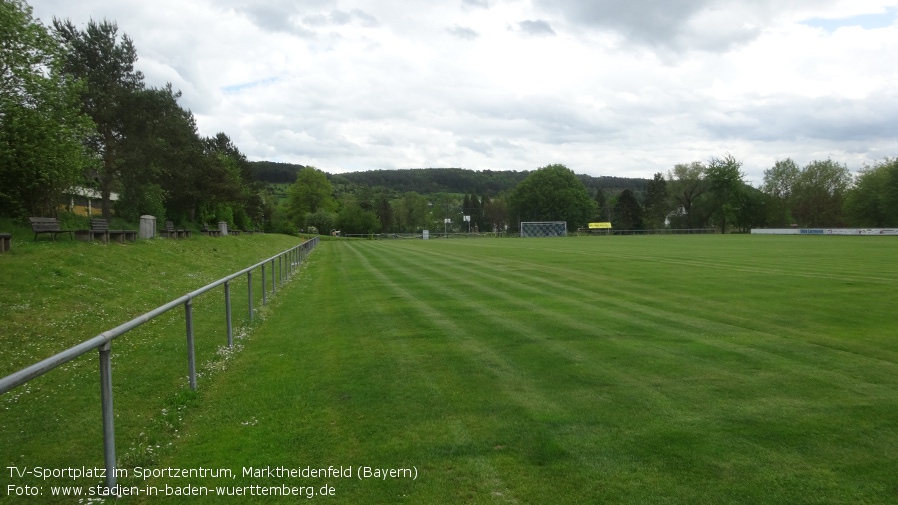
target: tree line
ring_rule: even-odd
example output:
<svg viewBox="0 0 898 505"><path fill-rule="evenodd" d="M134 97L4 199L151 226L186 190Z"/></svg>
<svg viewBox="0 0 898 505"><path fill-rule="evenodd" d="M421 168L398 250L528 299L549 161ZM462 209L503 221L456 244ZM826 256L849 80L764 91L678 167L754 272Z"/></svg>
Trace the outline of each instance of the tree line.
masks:
<svg viewBox="0 0 898 505"><path fill-rule="evenodd" d="M631 230L654 229L693 229L716 228L721 232L746 231L754 227L885 227L898 225L898 160L887 158L853 176L845 165L831 160L812 161L803 168L787 157L764 172L764 184L758 189L746 183L741 161L729 154L706 161L677 164L666 173L659 172L644 182L643 189L587 188L582 177L560 163L533 170L516 185L497 194L399 191L385 187L347 183L348 174L329 175L312 167L302 167L287 193L287 200L278 215L285 232L308 229L320 232L338 229L345 233L418 233L425 228L437 232L515 232L522 221L566 221L569 231L586 227L589 222L610 221L615 229Z"/></svg>
<svg viewBox="0 0 898 505"><path fill-rule="evenodd" d="M100 192L102 217L109 218L113 215L134 223L142 213L183 223L226 221L237 227L261 226L266 207L262 184L255 179L249 162L224 132L206 138L199 135L193 114L178 104L181 94L169 85L159 88L146 85L143 74L135 69L137 53L134 43L126 34L119 35L115 22L92 20L81 30L70 21L53 18L52 26L45 26L33 17L32 8L22 0L1 0L0 5L0 125L0 215L14 217L56 215L63 195L73 187L84 186Z"/></svg>
<svg viewBox="0 0 898 505"><path fill-rule="evenodd" d="M898 159L887 158L861 170L856 177L845 165L831 160L815 160L800 168L791 158L780 160L764 171L763 183L759 189L745 183L740 161L728 154L704 163L699 161L676 165L665 174L658 172L648 184L642 201L625 191L611 200L601 194L597 196L599 214L624 229L663 228L694 228L717 227L722 233L733 228L743 231L764 227L883 227L898 226Z"/></svg>

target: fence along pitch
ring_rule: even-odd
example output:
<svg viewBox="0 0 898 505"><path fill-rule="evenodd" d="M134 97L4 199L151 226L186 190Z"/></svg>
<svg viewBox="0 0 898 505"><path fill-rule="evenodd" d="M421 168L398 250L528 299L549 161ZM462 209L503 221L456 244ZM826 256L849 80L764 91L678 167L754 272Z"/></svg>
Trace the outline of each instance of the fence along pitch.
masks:
<svg viewBox="0 0 898 505"><path fill-rule="evenodd" d="M105 332L32 365L0 379L0 394L3 394L95 349L99 351L99 363L103 433L104 457L106 472L106 488L111 491L116 487L116 467L112 386L111 346L112 340L174 308L183 305L185 309L188 363L190 387L195 390L197 388L193 347L192 306L192 299L221 285L225 286L226 315L228 330L228 346L233 347L230 323L230 308L229 281L246 274L249 280L248 289L250 300L250 320L252 320L252 285L251 274L254 269L261 267L263 272L263 304L265 303L266 287L264 277L264 267L267 262L281 261L282 257L300 252L310 253L318 244L320 240L316 237L245 269L222 278Z"/></svg>

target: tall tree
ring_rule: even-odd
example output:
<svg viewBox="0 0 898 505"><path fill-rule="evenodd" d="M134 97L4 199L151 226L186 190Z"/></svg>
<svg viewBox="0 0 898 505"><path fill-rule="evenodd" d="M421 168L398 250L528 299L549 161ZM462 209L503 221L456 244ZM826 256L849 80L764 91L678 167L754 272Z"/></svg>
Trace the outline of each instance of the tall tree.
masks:
<svg viewBox="0 0 898 505"><path fill-rule="evenodd" d="M748 185L745 185L737 196L734 224L743 232L749 232L752 228L765 227L768 223L769 214L767 206L770 200L764 193L759 190Z"/></svg>
<svg viewBox="0 0 898 505"><path fill-rule="evenodd" d="M203 178L200 174L203 163L203 144L199 136L193 115L179 106L178 101L181 95L169 84L163 88L143 88L129 95L126 103L122 107L124 114L123 129L127 134L123 136L118 146L119 164L128 169L119 171L120 197L115 206L117 215L132 220L143 214L151 214L158 218L179 216L193 219L200 200L209 189L197 186Z"/></svg>
<svg viewBox="0 0 898 505"><path fill-rule="evenodd" d="M376 198L374 211L378 219L380 226L380 230L383 232L393 231L394 212L386 193L381 192Z"/></svg>
<svg viewBox="0 0 898 505"><path fill-rule="evenodd" d="M402 197L393 203L396 224L399 232L415 232L428 228L430 219L430 212L427 198L415 192L407 192L402 195Z"/></svg>
<svg viewBox="0 0 898 505"><path fill-rule="evenodd" d="M862 170L856 179L855 184L846 194L845 209L849 223L855 226L875 227L898 226L898 159L887 159L876 163L873 167Z"/></svg>
<svg viewBox="0 0 898 505"><path fill-rule="evenodd" d="M793 197L796 184L801 171L796 163L790 157L783 160L779 160L769 169L765 170L762 190L770 198L771 225L776 226L787 226L791 224L792 217L791 213L793 202Z"/></svg>
<svg viewBox="0 0 898 505"><path fill-rule="evenodd" d="M842 211L845 195L853 180L852 176L845 165L829 160L821 161L817 160L810 163L803 169L796 182L794 191L795 203L793 214L801 225L813 227L828 226L840 226L844 224L844 218Z"/></svg>
<svg viewBox="0 0 898 505"><path fill-rule="evenodd" d="M359 203L351 199L344 202L337 218L337 226L343 234L368 234L378 232L380 224L374 212L370 210L363 209Z"/></svg>
<svg viewBox="0 0 898 505"><path fill-rule="evenodd" d="M569 229L574 230L585 225L594 214L596 207L595 201L590 198L584 185L572 170L561 164L554 164L540 168L532 173L517 186L512 194L510 202L513 211L521 221L565 221Z"/></svg>
<svg viewBox="0 0 898 505"><path fill-rule="evenodd" d="M506 231L511 219L508 207L508 203L506 195L504 193L492 198L484 201L484 226L481 230L492 232L497 232L501 233Z"/></svg>
<svg viewBox="0 0 898 505"><path fill-rule="evenodd" d="M643 207L638 201L633 191L629 189L625 189L618 197L614 205L612 216L612 222L614 227L619 230L634 230L643 229Z"/></svg>
<svg viewBox="0 0 898 505"><path fill-rule="evenodd" d="M119 150L125 134L125 107L134 92L143 88L143 74L133 68L137 59L136 50L130 38L125 34L119 40L117 24L105 20L99 23L91 19L84 31L78 30L71 21L54 19L53 23L57 37L67 50L65 63L63 69L66 73L85 81L86 86L82 94L82 108L94 121L98 132L89 139L92 147L102 160L102 167L97 178L102 200L102 213L105 218L110 218L110 195L120 177L120 171L126 168L121 162Z"/></svg>
<svg viewBox="0 0 898 505"><path fill-rule="evenodd" d="M219 132L216 136L205 140L205 154L209 168L209 173L206 178L213 178L216 183L210 186L206 183L208 196L204 201L205 207L217 220L224 220L242 227L248 226L251 220L258 223L260 217L261 197L262 185L255 181L251 165L243 154L225 133Z"/></svg>
<svg viewBox="0 0 898 505"><path fill-rule="evenodd" d="M607 197L603 188L599 187L597 190L595 199L597 212L597 219L601 222L611 222L611 209L608 203Z"/></svg>
<svg viewBox="0 0 898 505"><path fill-rule="evenodd" d="M742 163L734 158L730 153L721 158L712 158L705 170L705 177L708 183L708 188L711 199L712 214L716 219L717 224L720 228L721 233L725 233L727 225L734 222L739 205L739 201L744 182L744 175L740 170Z"/></svg>
<svg viewBox="0 0 898 505"><path fill-rule="evenodd" d="M675 206L680 209L676 212L682 219L682 225L688 228L704 228L714 208L706 204L706 197L709 187L705 174L705 166L700 162L693 162L689 164L677 164L668 174L667 188Z"/></svg>
<svg viewBox="0 0 898 505"><path fill-rule="evenodd" d="M669 205L669 197L667 189L667 183L662 173L659 172L654 174L653 179L649 181L646 188L644 221L647 227L655 229L664 228L665 224L666 218L670 210Z"/></svg>
<svg viewBox="0 0 898 505"><path fill-rule="evenodd" d="M63 53L50 32L33 18L31 7L21 0L3 0L0 4L0 214L14 216L55 214L62 194L82 179L82 172L95 165L95 159L84 149L83 140L93 129L93 122L80 112L79 96L83 85L62 72Z"/></svg>
<svg viewBox="0 0 898 505"><path fill-rule="evenodd" d="M313 213L321 209L334 212L337 208L337 203L333 196L334 190L325 173L313 167L305 167L297 173L296 181L288 188L288 211L292 221L301 225L303 219L307 213Z"/></svg>

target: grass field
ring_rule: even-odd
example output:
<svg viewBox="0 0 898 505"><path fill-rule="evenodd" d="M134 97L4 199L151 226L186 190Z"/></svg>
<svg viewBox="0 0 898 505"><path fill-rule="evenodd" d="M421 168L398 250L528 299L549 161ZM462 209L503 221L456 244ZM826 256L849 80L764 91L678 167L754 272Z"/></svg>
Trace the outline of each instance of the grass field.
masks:
<svg viewBox="0 0 898 505"><path fill-rule="evenodd" d="M247 494L278 486L331 487L334 496L315 496L325 503L898 503L898 314L898 240L865 237L649 236L521 240L342 241L322 243L297 281L280 294L278 308L228 366L202 389L171 448L155 465L160 467L229 469L234 478L122 478L121 484L143 486L244 486ZM327 468L351 468L352 477L298 478L243 474L243 467ZM204 502L269 503L272 497L204 498ZM357 478L363 467L398 470L388 478ZM169 503L181 498L142 497L124 502ZM399 470L414 469L416 480Z"/></svg>

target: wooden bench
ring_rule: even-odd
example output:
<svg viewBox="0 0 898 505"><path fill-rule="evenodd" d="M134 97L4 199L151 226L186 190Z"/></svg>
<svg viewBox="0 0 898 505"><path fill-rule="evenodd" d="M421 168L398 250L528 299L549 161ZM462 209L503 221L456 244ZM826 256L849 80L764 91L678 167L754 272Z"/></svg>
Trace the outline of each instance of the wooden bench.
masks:
<svg viewBox="0 0 898 505"><path fill-rule="evenodd" d="M32 230L35 234L34 240L36 240L39 234L50 234L55 242L57 234L68 233L70 238L74 239L74 230L61 230L58 219L54 218L34 217L30 217L29 220L32 226Z"/></svg>
<svg viewBox="0 0 898 505"><path fill-rule="evenodd" d="M137 230L110 230L106 219L95 218L90 220L91 227L90 230L75 230L75 237L81 240L90 241L97 237L101 239L104 243L108 243L110 239L117 241L115 242L124 243L126 239L136 243L137 234Z"/></svg>
<svg viewBox="0 0 898 505"><path fill-rule="evenodd" d="M167 238L190 238L190 230L182 229L175 229L173 221L166 221L164 229L160 231L160 236Z"/></svg>
<svg viewBox="0 0 898 505"><path fill-rule="evenodd" d="M220 230L216 228L215 229L209 228L207 224L203 223L202 233L203 233L211 237L219 237L220 235Z"/></svg>
<svg viewBox="0 0 898 505"><path fill-rule="evenodd" d="M7 233L0 233L0 253L6 252L11 249L11 239L12 235Z"/></svg>

